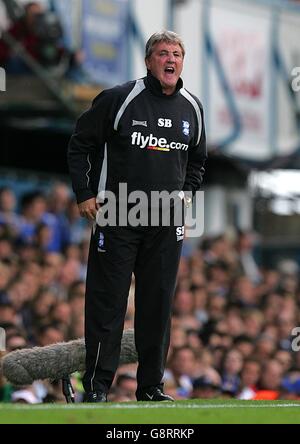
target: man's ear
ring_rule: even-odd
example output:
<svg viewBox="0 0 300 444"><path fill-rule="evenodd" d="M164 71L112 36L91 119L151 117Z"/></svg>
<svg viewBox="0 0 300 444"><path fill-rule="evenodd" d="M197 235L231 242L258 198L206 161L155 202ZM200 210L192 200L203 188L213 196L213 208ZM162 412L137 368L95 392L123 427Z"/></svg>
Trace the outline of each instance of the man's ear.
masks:
<svg viewBox="0 0 300 444"><path fill-rule="evenodd" d="M150 70L150 66L149 59L147 58L145 58L145 64L148 70Z"/></svg>

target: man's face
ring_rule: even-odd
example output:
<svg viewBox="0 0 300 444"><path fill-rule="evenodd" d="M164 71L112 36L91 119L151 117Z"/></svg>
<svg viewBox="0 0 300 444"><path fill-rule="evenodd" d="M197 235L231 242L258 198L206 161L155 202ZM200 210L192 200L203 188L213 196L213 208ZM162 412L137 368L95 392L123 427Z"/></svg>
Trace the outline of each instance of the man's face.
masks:
<svg viewBox="0 0 300 444"><path fill-rule="evenodd" d="M39 15L41 15L44 11L42 5L38 4L39 3L34 3L27 8L26 13L26 22L29 27L33 26L35 21Z"/></svg>
<svg viewBox="0 0 300 444"><path fill-rule="evenodd" d="M168 95L172 94L175 90L177 82L181 74L183 67L183 53L181 48L179 44L170 43L164 42L160 42L155 45L152 53L149 58L146 59L146 63L147 69L151 71L152 75L157 78L160 82L164 93Z"/></svg>

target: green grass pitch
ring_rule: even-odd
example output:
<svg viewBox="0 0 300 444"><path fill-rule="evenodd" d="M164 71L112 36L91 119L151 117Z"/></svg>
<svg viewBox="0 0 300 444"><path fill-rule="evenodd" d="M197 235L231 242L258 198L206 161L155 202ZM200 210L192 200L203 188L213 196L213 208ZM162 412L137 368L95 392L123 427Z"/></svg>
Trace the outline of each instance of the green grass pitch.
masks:
<svg viewBox="0 0 300 444"><path fill-rule="evenodd" d="M134 424L286 424L300 424L300 401L249 401L223 400L197 400L179 401L172 403L118 403L96 404L48 404L34 405L12 404L0 404L0 424Z"/></svg>

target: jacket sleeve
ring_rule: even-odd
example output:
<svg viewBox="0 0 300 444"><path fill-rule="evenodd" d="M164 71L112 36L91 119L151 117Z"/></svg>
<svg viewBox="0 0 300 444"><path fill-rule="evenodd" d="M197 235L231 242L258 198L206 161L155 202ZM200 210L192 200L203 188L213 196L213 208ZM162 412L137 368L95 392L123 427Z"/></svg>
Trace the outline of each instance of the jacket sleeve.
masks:
<svg viewBox="0 0 300 444"><path fill-rule="evenodd" d="M200 108L202 122L201 123L201 134L199 142L195 141L194 145L190 146L188 156L188 160L186 174L185 182L183 188L184 191L188 192L192 192L192 196L199 189L202 182L205 171L204 166L207 158L206 141L204 118L202 106ZM195 135L195 139L198 139L198 131L196 137Z"/></svg>
<svg viewBox="0 0 300 444"><path fill-rule="evenodd" d="M89 199L95 197L95 193L92 191L90 177L92 166L92 161L95 153L103 147L109 134L110 124L111 96L107 91L102 91L94 100L90 109L83 113L77 121L74 133L71 137L68 147L68 165L73 189L76 195L77 201L79 203Z"/></svg>

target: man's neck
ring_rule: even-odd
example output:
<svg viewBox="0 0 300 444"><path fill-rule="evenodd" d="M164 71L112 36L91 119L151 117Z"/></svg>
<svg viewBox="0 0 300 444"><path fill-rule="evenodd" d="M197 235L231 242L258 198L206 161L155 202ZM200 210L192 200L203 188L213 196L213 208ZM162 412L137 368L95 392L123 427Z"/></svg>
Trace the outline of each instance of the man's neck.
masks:
<svg viewBox="0 0 300 444"><path fill-rule="evenodd" d="M172 96L183 87L183 83L181 78L180 77L177 83L174 87L170 87L166 86L164 87L156 77L154 77L150 71L147 71L147 80L149 81L149 85L152 90L156 95L163 96L163 95L168 97Z"/></svg>
<svg viewBox="0 0 300 444"><path fill-rule="evenodd" d="M171 95L175 92L176 88L175 86L173 87L165 87L161 84L163 94L167 95Z"/></svg>

